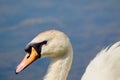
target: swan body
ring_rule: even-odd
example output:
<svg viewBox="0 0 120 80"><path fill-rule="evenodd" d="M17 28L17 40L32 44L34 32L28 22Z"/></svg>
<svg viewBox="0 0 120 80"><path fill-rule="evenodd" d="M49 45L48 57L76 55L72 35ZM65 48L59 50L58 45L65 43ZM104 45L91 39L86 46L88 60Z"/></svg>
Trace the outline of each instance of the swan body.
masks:
<svg viewBox="0 0 120 80"><path fill-rule="evenodd" d="M43 32L39 34L29 43L28 44L25 48L26 53L27 53L21 63L17 66L16 73L17 74L23 70L33 62L38 59L41 58L47 57L51 57L51 61L49 66L48 69L47 73L44 78L43 80L66 80L67 78L67 76L71 67L73 56L73 51L70 40L69 39L63 32L55 30L50 30ZM104 49L91 61L86 70L81 80L120 80L120 42L118 42L116 43L110 47L108 47Z"/></svg>
<svg viewBox="0 0 120 80"><path fill-rule="evenodd" d="M90 63L87 68L84 74L85 75L83 75L81 80L120 80L120 41L118 42L117 42L113 45L110 47L108 47L104 49L99 53L97 55Z"/></svg>

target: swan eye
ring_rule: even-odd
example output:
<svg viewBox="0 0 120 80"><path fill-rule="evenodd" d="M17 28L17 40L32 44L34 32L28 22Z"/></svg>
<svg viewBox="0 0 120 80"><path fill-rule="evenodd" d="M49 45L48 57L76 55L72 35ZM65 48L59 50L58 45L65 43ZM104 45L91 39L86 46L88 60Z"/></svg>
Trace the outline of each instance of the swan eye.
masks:
<svg viewBox="0 0 120 80"><path fill-rule="evenodd" d="M43 41L39 43L34 43L30 44L25 48L25 52L29 52L27 53L31 54L32 47L36 50L39 55L39 58L41 56L40 52L41 54L41 50L42 46L47 44L47 43L46 39L45 41Z"/></svg>

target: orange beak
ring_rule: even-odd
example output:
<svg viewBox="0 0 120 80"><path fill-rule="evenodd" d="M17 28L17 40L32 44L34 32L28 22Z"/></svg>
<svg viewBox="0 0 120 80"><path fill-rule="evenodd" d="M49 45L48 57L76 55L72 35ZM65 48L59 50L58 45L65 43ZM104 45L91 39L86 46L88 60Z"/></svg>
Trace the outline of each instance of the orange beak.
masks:
<svg viewBox="0 0 120 80"><path fill-rule="evenodd" d="M36 60L39 58L39 55L33 47L32 48L30 55L29 53L26 54L24 58L19 65L18 65L15 73L17 74L23 70Z"/></svg>

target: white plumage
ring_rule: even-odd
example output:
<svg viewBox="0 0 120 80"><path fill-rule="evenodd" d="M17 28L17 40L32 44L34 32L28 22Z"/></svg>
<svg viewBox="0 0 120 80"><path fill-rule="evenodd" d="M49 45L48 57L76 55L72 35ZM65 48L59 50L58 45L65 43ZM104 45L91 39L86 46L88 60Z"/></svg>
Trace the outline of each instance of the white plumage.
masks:
<svg viewBox="0 0 120 80"><path fill-rule="evenodd" d="M81 80L120 80L120 41L118 42L117 42L111 46L104 49L99 53L97 55L90 63L87 68Z"/></svg>
<svg viewBox="0 0 120 80"><path fill-rule="evenodd" d="M66 80L72 63L73 56L73 52L71 44L68 37L62 32L55 30L50 30L41 33L32 40L26 47L27 47L26 50L27 54L21 63L17 66L16 73L18 73L22 71L24 69L34 61L37 59L38 59L38 55L42 58L47 57L51 57L51 62L48 68L49 68L45 77L44 76L44 80ZM98 54L90 63L87 68L81 80L120 80L120 42L118 42L116 43L110 47L108 47L104 49L99 53ZM81 63L80 60L79 62Z"/></svg>

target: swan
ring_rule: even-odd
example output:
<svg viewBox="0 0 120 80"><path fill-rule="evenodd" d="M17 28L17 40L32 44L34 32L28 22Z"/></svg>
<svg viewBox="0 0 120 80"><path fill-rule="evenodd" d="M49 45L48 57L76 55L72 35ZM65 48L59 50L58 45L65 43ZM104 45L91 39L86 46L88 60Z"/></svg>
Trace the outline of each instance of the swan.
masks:
<svg viewBox="0 0 120 80"><path fill-rule="evenodd" d="M111 46L109 46L106 48L101 50L96 56L89 64L86 69L85 73L83 75L81 80L120 80L120 41L117 42Z"/></svg>
<svg viewBox="0 0 120 80"><path fill-rule="evenodd" d="M28 44L25 48L25 50L27 53L24 58L18 66L17 65L16 74L17 74L26 68L26 67L39 58L50 57L51 57L51 60L48 71L47 70L47 74L44 78L44 80L66 80L68 74L72 63L73 56L73 52L71 44L68 37L63 32L56 30L49 30L44 32L43 32L39 34L29 43Z"/></svg>
<svg viewBox="0 0 120 80"><path fill-rule="evenodd" d="M49 67L47 73L44 77L43 80L66 80L70 69L71 67L72 62L73 58L73 51L71 43L69 39L66 34L60 31L56 30L50 30L42 32L36 36L33 40L26 45L25 50L26 54L24 58L17 67L15 73L17 74L24 70L27 67L32 63L38 59L40 58L49 57L51 58L51 63L50 61ZM110 47L108 47L102 50L98 54L90 63L87 68L84 74L83 75L81 80L120 80L120 42L118 42L116 43Z"/></svg>

